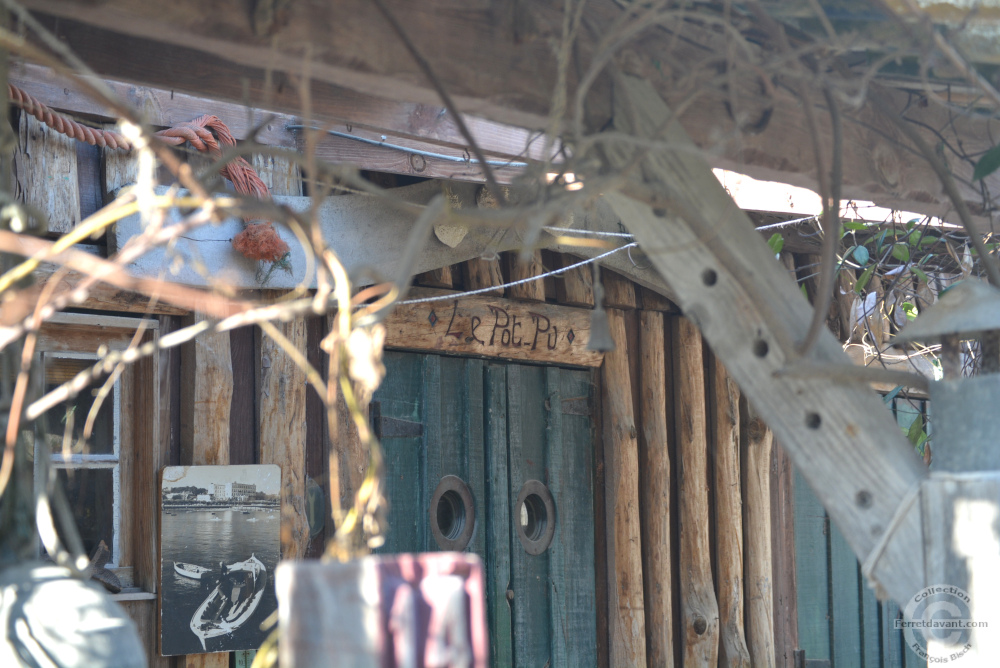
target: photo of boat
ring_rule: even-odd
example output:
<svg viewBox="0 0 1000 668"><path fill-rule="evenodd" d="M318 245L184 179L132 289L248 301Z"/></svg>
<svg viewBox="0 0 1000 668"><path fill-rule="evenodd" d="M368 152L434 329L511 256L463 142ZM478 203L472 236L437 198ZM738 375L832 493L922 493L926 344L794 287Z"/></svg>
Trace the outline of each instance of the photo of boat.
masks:
<svg viewBox="0 0 1000 668"><path fill-rule="evenodd" d="M267 582L267 570L263 563L253 555L245 561L228 565L220 576L219 582L197 609L191 619L190 630L200 639L203 650L207 649L205 643L206 639L229 634L244 624L254 613L263 595Z"/></svg>
<svg viewBox="0 0 1000 668"><path fill-rule="evenodd" d="M184 577L198 580L202 579L202 575L205 573L210 573L211 569L199 565L182 562L174 562L174 569L176 573Z"/></svg>

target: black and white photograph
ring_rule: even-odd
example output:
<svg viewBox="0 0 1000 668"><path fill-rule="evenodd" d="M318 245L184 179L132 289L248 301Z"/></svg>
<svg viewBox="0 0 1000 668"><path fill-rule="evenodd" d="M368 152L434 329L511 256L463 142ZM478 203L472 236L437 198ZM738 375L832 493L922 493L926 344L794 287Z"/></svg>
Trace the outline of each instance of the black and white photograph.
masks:
<svg viewBox="0 0 1000 668"><path fill-rule="evenodd" d="M280 467L273 465L246 465L242 466L208 466L168 467L164 469L162 485L161 578L161 654L172 655L230 651L258 648L266 636L259 624L278 607L274 591L274 572L280 557Z"/></svg>

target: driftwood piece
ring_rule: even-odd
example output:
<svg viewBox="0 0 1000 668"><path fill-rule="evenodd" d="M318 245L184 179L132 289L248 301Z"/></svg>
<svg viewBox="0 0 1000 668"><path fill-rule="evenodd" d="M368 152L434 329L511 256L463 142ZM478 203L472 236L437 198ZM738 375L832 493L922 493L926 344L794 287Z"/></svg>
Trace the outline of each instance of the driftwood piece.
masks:
<svg viewBox="0 0 1000 668"><path fill-rule="evenodd" d="M661 313L643 311L640 315L641 388L640 393L641 425L639 446L640 454L640 506L642 522L643 577L648 659L649 665L668 668L673 666L676 636L674 623L671 536L671 486L670 435L667 422L666 372L664 317Z"/></svg>
<svg viewBox="0 0 1000 668"><path fill-rule="evenodd" d="M866 560L891 525L894 531L875 563L872 575L896 600L904 601L923 586L922 565L916 564L922 543L919 515L912 511L898 521L892 519L909 490L928 474L877 395L824 377L780 378L773 373L783 367L805 335L811 320L811 310L770 250L700 158L682 148L690 141L676 125L669 127L663 139L680 149L649 152L641 168L647 184L670 192L669 201L650 196L656 205L610 192L604 196L645 249L652 263L668 278L684 312L696 320L709 344L796 462L856 554ZM637 134L651 136L670 112L648 83L626 75L622 80L621 100L631 102L631 112L614 115L621 130L632 118L638 122ZM838 341L823 331L809 357L826 363L848 363ZM625 164L633 152L620 147L607 150L613 165Z"/></svg>
<svg viewBox="0 0 1000 668"><path fill-rule="evenodd" d="M56 132L26 113L21 113L17 133L17 141L14 150L12 175L14 179L12 187L16 199L33 207L46 216L48 223L48 232L62 234L71 231L80 220L80 203L75 140Z"/></svg>
<svg viewBox="0 0 1000 668"><path fill-rule="evenodd" d="M640 521L638 506L638 442L634 416L624 316L619 310L608 310L608 319L616 350L606 353L603 371L603 417L606 485L606 524L608 588L609 663L613 666L646 666L645 621Z"/></svg>
<svg viewBox="0 0 1000 668"><path fill-rule="evenodd" d="M774 582L772 574L771 470L773 435L753 409L744 401L742 405L745 437L741 449L743 468L743 526L746 551L745 581L746 637L753 667L770 668L775 665Z"/></svg>
<svg viewBox="0 0 1000 668"><path fill-rule="evenodd" d="M718 659L720 633L719 626L719 612L714 590L710 557L708 476L704 365L701 338L695 325L685 317L673 320L675 411L678 466L678 488L680 528L679 560L680 578L680 630L682 665L715 666Z"/></svg>
<svg viewBox="0 0 1000 668"><path fill-rule="evenodd" d="M709 363L710 375L708 379L713 439L713 466L716 562L720 641L720 665L730 667L736 666L749 668L751 664L744 633L744 557L743 546L744 530L742 512L741 481L739 389L720 362L712 356Z"/></svg>

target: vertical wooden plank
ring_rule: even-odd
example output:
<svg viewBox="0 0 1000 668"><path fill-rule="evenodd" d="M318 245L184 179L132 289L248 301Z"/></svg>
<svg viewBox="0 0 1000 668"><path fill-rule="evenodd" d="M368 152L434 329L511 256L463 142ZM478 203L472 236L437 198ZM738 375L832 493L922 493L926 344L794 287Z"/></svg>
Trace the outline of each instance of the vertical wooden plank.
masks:
<svg viewBox="0 0 1000 668"><path fill-rule="evenodd" d="M474 258L463 263L463 277L466 290L477 290L503 284L503 278L498 258L487 260L480 258ZM501 287L486 293L502 296L505 292Z"/></svg>
<svg viewBox="0 0 1000 668"><path fill-rule="evenodd" d="M233 391L230 418L230 464L256 464L258 460L256 417L256 328L247 326L235 329L230 332L230 350L233 379Z"/></svg>
<svg viewBox="0 0 1000 668"><path fill-rule="evenodd" d="M681 634L683 665L715 665L718 659L719 637L719 613L713 585L710 557L709 520L709 503L704 368L702 339L695 325L687 318L678 318L673 321L675 405L678 457L678 485L680 520L680 594Z"/></svg>
<svg viewBox="0 0 1000 668"><path fill-rule="evenodd" d="M422 359L423 369L423 412L422 419L425 449L424 458L424 484L421 496L423 502L416 507L419 519L428 528L423 533L424 542L421 551L435 551L439 549L429 529L428 509L430 497L443 475L450 473L463 477L451 452L454 448L454 439L446 437L445 430L453 431L457 425L454 419L446 420L443 412L448 411L449 417L457 417L456 407L450 405L442 398L442 382L441 357L437 355L423 355ZM446 436L454 436L451 432Z"/></svg>
<svg viewBox="0 0 1000 668"><path fill-rule="evenodd" d="M862 662L861 627L862 616L858 564L857 558L836 526L831 524L830 529L830 576L831 606L833 649L833 662L837 665L853 665L860 666Z"/></svg>
<svg viewBox="0 0 1000 668"><path fill-rule="evenodd" d="M230 338L228 333L219 334L210 332L200 336L186 346L182 358L182 383L186 391L182 393L182 430L181 447L182 463L190 465L224 465L229 463L229 431L233 381L231 363ZM186 655L184 668L229 668L229 653ZM194 317L197 322L202 316L196 313Z"/></svg>
<svg viewBox="0 0 1000 668"><path fill-rule="evenodd" d="M744 634L744 606L743 511L741 494L740 411L740 391L721 363L713 356L709 356L709 391L714 452L713 478L714 482L716 562L720 641L720 666L750 667L750 658Z"/></svg>
<svg viewBox="0 0 1000 668"><path fill-rule="evenodd" d="M158 473L161 461L160 442L160 421L165 418L160 413L160 391L156 356L147 356L132 364L134 384L134 403L137 418L133 426L133 461L134 475L131 481L132 489L129 496L123 496L133 507L133 518L131 528L134 549L132 562L135 585L146 591L156 592L160 568L158 551L159 495ZM159 332L148 330L142 337L141 343L158 341ZM122 466L122 480L125 481L124 460Z"/></svg>
<svg viewBox="0 0 1000 668"><path fill-rule="evenodd" d="M26 113L20 113L13 159L13 191L17 200L31 205L47 216L49 225L48 232L52 234L63 234L72 230L80 220L80 201L75 140L53 130Z"/></svg>
<svg viewBox="0 0 1000 668"><path fill-rule="evenodd" d="M544 370L540 367L521 365L509 365L507 372L507 408L511 513L511 588L514 592L513 611L513 641L514 665L541 666L552 661L551 647L550 606L548 587L548 554L530 555L525 551L516 533L516 524L522 520L521 508L514 505L524 483L532 479L546 483L546 452L547 448L544 411L545 393Z"/></svg>
<svg viewBox="0 0 1000 668"><path fill-rule="evenodd" d="M626 333L623 312L613 309L608 311L610 329L616 348L605 356L602 376L604 449L606 483L605 492L607 539L609 657L610 666L641 666L646 664L641 534L638 503L638 444L633 408Z"/></svg>
<svg viewBox="0 0 1000 668"><path fill-rule="evenodd" d="M423 472L424 464L425 436L390 437L384 435L381 440L385 461L384 487L389 506L387 519L388 529L385 543L377 552L385 553L422 551L424 545L427 524L425 486ZM388 351L383 359L386 369L386 378L372 399L379 402L379 415L422 424L425 418L423 384L423 361L420 355ZM354 457L360 457L360 451L353 455L349 452L338 453L345 465L350 465ZM348 503L354 496L348 496L343 500ZM345 416L338 421L338 425L346 420Z"/></svg>
<svg viewBox="0 0 1000 668"><path fill-rule="evenodd" d="M502 254L507 266L507 276L511 282L543 275L542 263L540 251L533 251L526 261L520 259L517 252L507 252ZM533 280L520 285L511 286L508 290L508 298L526 301L545 301L545 289L543 280Z"/></svg>
<svg viewBox="0 0 1000 668"><path fill-rule="evenodd" d="M273 195L289 195L298 196L303 194L301 176L298 164L283 156L277 156L265 154L254 154L251 159L252 165Z"/></svg>
<svg viewBox="0 0 1000 668"><path fill-rule="evenodd" d="M881 630L879 618L879 603L873 590L864 583L860 586L861 596L861 610L860 623L862 640L863 668L881 668ZM860 578L860 565L858 570Z"/></svg>
<svg viewBox="0 0 1000 668"><path fill-rule="evenodd" d="M601 270L601 279L605 294L604 305L609 308L615 308L625 310L631 310L637 308L637 299L633 282L616 272L606 269Z"/></svg>
<svg viewBox="0 0 1000 668"><path fill-rule="evenodd" d="M790 459L780 445L773 442L771 460L771 489L772 563L770 571L774 585L774 600L773 604L775 663L778 668L794 668L793 652L798 646L796 567L794 532L794 470Z"/></svg>
<svg viewBox="0 0 1000 668"><path fill-rule="evenodd" d="M593 512L595 529L594 552L596 596L597 634L597 665L602 668L610 667L609 646L610 641L609 620L609 583L610 576L607 563L609 554L606 492L607 494L604 439L604 425L603 390L598 378L597 391L593 391L594 403L594 427L593 431L594 447L594 508Z"/></svg>
<svg viewBox="0 0 1000 668"><path fill-rule="evenodd" d="M895 628L894 621L900 617L900 609L896 603L890 600L881 603L882 648L884 668L904 668L904 652L909 651L905 648L901 630Z"/></svg>
<svg viewBox="0 0 1000 668"><path fill-rule="evenodd" d="M306 558L319 558L324 553L326 534L332 535L334 529L331 512L331 488L328 473L328 453L329 435L326 409L322 399L311 385L307 385L306 406L306 451L305 455L306 475L317 483L323 492L326 503L324 507L325 517L323 529L314 537L310 539L306 552ZM306 318L307 336L307 360L326 381L328 370L328 362L326 354L320 347L325 334L325 318L320 316Z"/></svg>
<svg viewBox="0 0 1000 668"><path fill-rule="evenodd" d="M546 382L549 405L548 438L549 447L548 458L549 487L556 502L557 528L553 542L548 551L551 596L552 666L595 666L597 661L596 644L595 589L594 583L593 465L591 422L589 415L563 413L563 400L590 399L590 372L563 370L550 367L546 369Z"/></svg>
<svg viewBox="0 0 1000 668"><path fill-rule="evenodd" d="M667 313L679 313L679 308L664 296L648 288L637 285L641 302L641 308L648 311L655 311Z"/></svg>
<svg viewBox="0 0 1000 668"><path fill-rule="evenodd" d="M592 278L592 267L588 264L564 272L553 277L554 291L548 293L548 297L555 297L556 301L561 304L584 307L593 307L594 301ZM581 259L575 256L543 250L542 255L544 265L553 269L566 267L577 263Z"/></svg>
<svg viewBox="0 0 1000 668"><path fill-rule="evenodd" d="M127 185L136 184L138 177L138 153L117 149L103 148L102 153L102 193L104 204L112 201L116 196L118 190ZM103 126L107 129L117 131L116 123Z"/></svg>
<svg viewBox="0 0 1000 668"><path fill-rule="evenodd" d="M172 658L160 656L157 650L158 644L158 630L156 610L156 601L150 600L143 601L124 601L119 603L135 623L140 640L143 646L147 651L148 668L167 668L170 664Z"/></svg>
<svg viewBox="0 0 1000 668"><path fill-rule="evenodd" d="M80 219L85 219L103 206L102 173L102 149L96 146L91 146L84 142L76 141L75 145L77 160L78 190L80 201Z"/></svg>
<svg viewBox="0 0 1000 668"><path fill-rule="evenodd" d="M353 503L354 497L364 478L369 459L368 450L361 442L355 423L346 406L342 395L338 390L337 399L335 433L331 435L332 441L329 445L327 465L331 475L336 475L339 488L339 502L343 508ZM329 313L326 318L325 333L331 331L336 313ZM420 391L416 388L413 400L415 404ZM420 422L419 413L410 419ZM331 496L331 504L338 501ZM383 383L379 391L387 384ZM422 451L418 443L418 452Z"/></svg>
<svg viewBox="0 0 1000 668"><path fill-rule="evenodd" d="M641 426L639 444L640 499L646 627L648 666L673 667L676 641L673 613L673 590L671 548L671 468L669 452L669 434L667 422L665 343L663 313L643 311L640 318L641 384Z"/></svg>
<svg viewBox="0 0 1000 668"><path fill-rule="evenodd" d="M741 447L743 466L744 496L744 538L746 549L746 606L747 642L752 665L767 668L775 665L774 591L772 569L771 465L772 459L773 435L744 398L740 403L745 426L741 439L743 443Z"/></svg>
<svg viewBox="0 0 1000 668"><path fill-rule="evenodd" d="M480 556L486 564L486 508L489 497L486 487L487 467L484 428L484 361L474 359L463 359L461 364L462 382L458 384L464 402L462 444L466 453L467 462L465 479L470 488L474 500L477 526L467 550Z"/></svg>
<svg viewBox="0 0 1000 668"><path fill-rule="evenodd" d="M496 364L488 364L485 368L484 399L486 420L485 439L486 460L488 468L486 483L488 498L485 514L487 589L491 651L491 663L498 668L513 665L511 600L507 596L510 580L512 530L509 510L512 504L509 495L508 463L506 367Z"/></svg>
<svg viewBox="0 0 1000 668"><path fill-rule="evenodd" d="M795 472L795 541L799 647L804 650L809 659L830 660L830 629L829 618L827 530L828 519L822 506L798 471Z"/></svg>
<svg viewBox="0 0 1000 668"><path fill-rule="evenodd" d="M305 508L305 460L306 422L305 405L306 383L305 374L287 353L270 337L262 334L260 343L259 404L260 464L278 464L281 468L281 539L283 559L298 559L304 556L309 534ZM307 345L305 320L300 318L286 323L278 323L274 325L297 350L305 352Z"/></svg>

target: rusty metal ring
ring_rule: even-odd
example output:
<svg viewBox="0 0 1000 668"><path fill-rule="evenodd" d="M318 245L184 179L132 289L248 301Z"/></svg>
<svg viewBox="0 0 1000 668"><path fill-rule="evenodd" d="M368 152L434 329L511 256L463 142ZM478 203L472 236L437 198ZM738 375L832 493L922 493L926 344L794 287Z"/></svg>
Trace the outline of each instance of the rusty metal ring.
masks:
<svg viewBox="0 0 1000 668"><path fill-rule="evenodd" d="M468 486L459 476L447 475L441 479L432 496L429 509L431 530L437 544L442 550L453 551L463 551L469 544L474 532L476 521L474 499Z"/></svg>
<svg viewBox="0 0 1000 668"><path fill-rule="evenodd" d="M550 546L554 537L556 522L556 512L554 500L551 493L545 484L537 480L527 480L522 487L514 507L515 511L514 524L519 539L526 552L531 555L540 555Z"/></svg>

